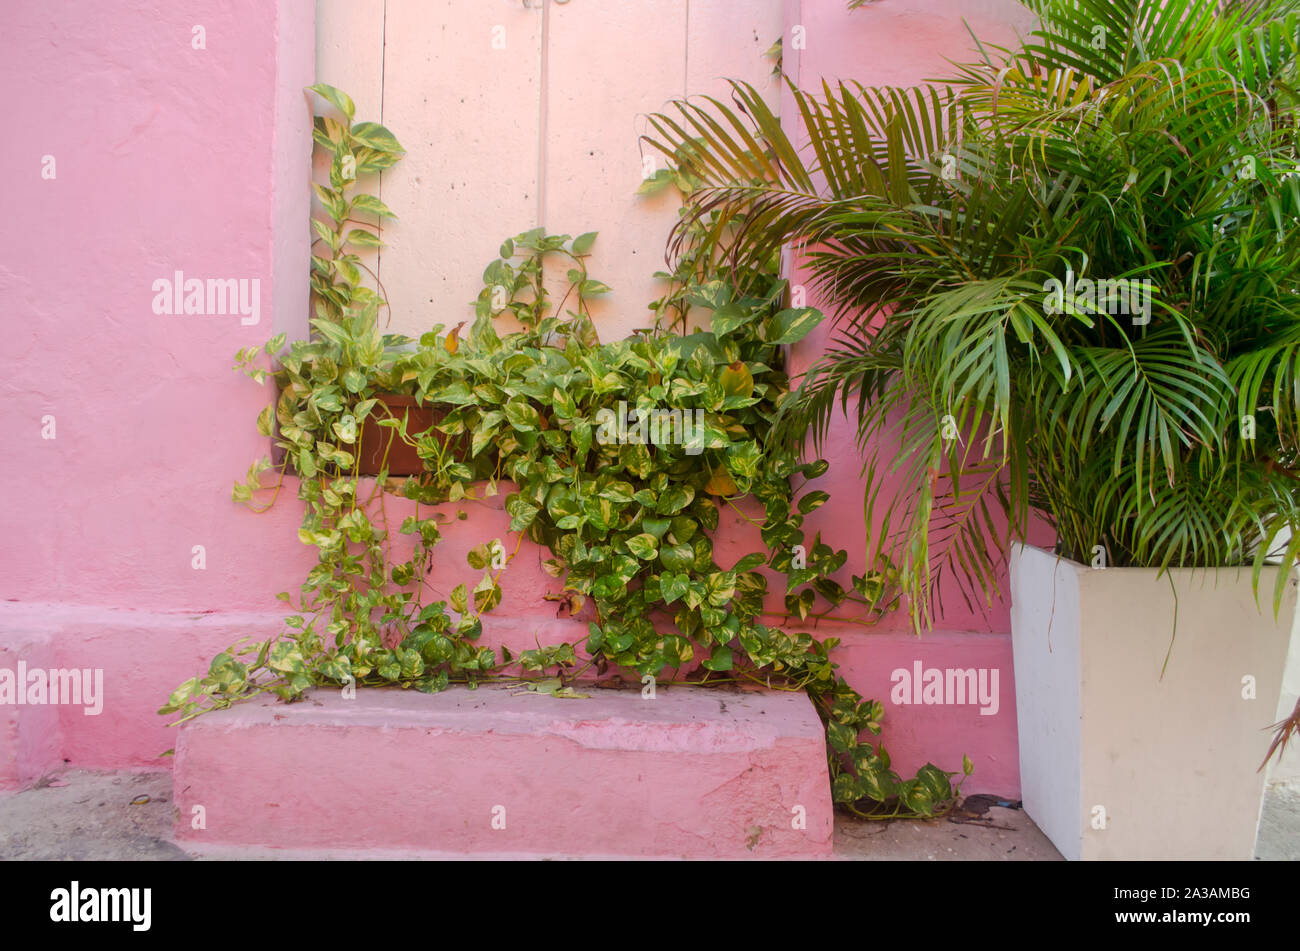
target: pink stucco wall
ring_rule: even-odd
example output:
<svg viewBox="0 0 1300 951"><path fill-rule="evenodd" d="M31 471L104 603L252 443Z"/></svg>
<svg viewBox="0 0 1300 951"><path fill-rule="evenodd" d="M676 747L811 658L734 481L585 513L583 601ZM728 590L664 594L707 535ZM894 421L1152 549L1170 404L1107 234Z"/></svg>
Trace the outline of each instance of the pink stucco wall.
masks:
<svg viewBox="0 0 1300 951"><path fill-rule="evenodd" d="M0 148L9 226L0 239L0 297L7 310L0 430L8 504L0 508L0 646L39 633L62 666L105 668L105 713L97 718L60 710L62 756L77 766L151 765L176 736L153 712L176 683L201 669L210 655L242 635L265 637L279 629L278 591L295 590L315 558L295 537L301 513L290 486L270 513L255 515L229 501L230 483L268 448L252 424L270 394L230 370L232 353L282 330L305 333L310 108L300 89L314 80L312 0L155 0L130 6L61 0L21 0L10 7L0 44L11 130ZM885 741L904 772L930 759L950 769L968 752L978 767L970 787L1014 794L1018 791L1010 646L1005 608L974 616L952 606L933 635L917 641L899 616L869 632L850 624L823 624L817 633L844 637L838 658L852 684L887 703ZM918 80L942 70L944 56L960 57L970 45L956 5L934 0L885 0L849 14L840 0L787 0L786 22L807 27L808 48L795 52L786 33L786 65L805 85L826 74L873 82ZM892 706L889 674L918 660L926 666L1000 667L1000 709L989 717L972 707ZM527 646L575 634L540 597L551 581L536 569L541 554L525 547L510 570L504 603L487 626L488 642ZM246 326L239 316L155 315L153 284L178 270L188 277L260 280L260 322ZM832 441L831 502L811 522L859 568L864 540L858 460L845 430ZM450 591L467 547L506 532L504 515L490 505L448 533L440 582ZM996 40L1009 41L1014 3L971 0L972 20ZM725 517L722 550L754 550ZM47 763L50 751L26 739L29 771ZM46 154L55 157L55 178L41 177ZM54 417L55 439L42 438L47 415ZM0 759L16 756L0 731ZM206 49L193 47L196 26L202 26ZM195 568L195 546L203 546L204 568Z"/></svg>
<svg viewBox="0 0 1300 951"><path fill-rule="evenodd" d="M299 577L292 526L297 516L287 509L261 520L241 518L229 501L230 481L267 448L250 423L269 396L229 371L234 351L270 337L273 327L305 326L305 316L277 313L276 304L302 302L305 284L309 138L302 86L312 81L312 5L310 0L233 0L217 4L188 0L124 4L29 0L9 5L1 49L13 131L0 150L0 172L9 183L0 285L7 312L1 438L7 452L2 597L169 611L266 607L265 588ZM153 282L178 271L190 277L260 280L260 323L246 327L239 316L155 316ZM42 180L42 155L54 156L56 178ZM42 439L42 417L54 416L56 439ZM192 49L193 27L204 27L206 49ZM195 545L205 548L206 570L192 568ZM276 251L285 252L284 274L275 272Z"/></svg>
<svg viewBox="0 0 1300 951"><path fill-rule="evenodd" d="M949 770L967 753L977 768L966 789L1019 794L1014 685L1010 639L1009 586L1004 569L1000 581L1002 596L989 605L977 601L971 607L951 579L940 587L942 609L936 616L935 631L918 638L911 635L905 611L894 612L869 629L847 625L837 658L849 682L866 695L882 700L886 711L883 739L903 773L931 760ZM1013 0L879 0L849 12L838 0L786 0L783 66L801 88L816 89L825 81L853 80L870 85L914 85L945 74L949 60L964 61L975 55L964 18L982 42L1008 46L1033 27L1032 14ZM820 453L831 465L819 487L831 493L831 500L808 519L806 529L820 532L830 545L850 551L849 566L861 565L870 530L862 516L863 482L854 425L843 418L833 422ZM998 669L1000 702L996 713L981 714L975 705L892 704L891 675L898 669L912 671L919 660L923 668ZM835 334L828 321L794 349L793 372L797 374L810 366ZM783 124L797 142L805 142L794 101L786 90L782 103ZM807 283L796 256L789 276L793 284ZM793 43L797 28L802 28L803 49Z"/></svg>
<svg viewBox="0 0 1300 951"><path fill-rule="evenodd" d="M294 538L299 515L290 505L254 519L230 504L230 482L268 448L250 424L269 394L229 371L235 349L264 341L276 328L304 332L310 118L302 87L313 81L313 3L309 0L172 0L125 5L55 0L26 0L8 6L0 43L0 70L12 100L0 157L9 226L0 239L0 296L6 312L1 430L7 503L0 512L0 640L26 629L55 632L60 665L104 667L108 702L99 718L63 709L65 755L76 764L115 765L150 762L170 744L153 713L172 682L259 611L274 612L272 596L301 577L308 554ZM180 271L190 278L259 281L258 323L242 316L155 315L153 283ZM189 619L226 617L219 632ZM204 567L196 568L195 546L202 546Z"/></svg>

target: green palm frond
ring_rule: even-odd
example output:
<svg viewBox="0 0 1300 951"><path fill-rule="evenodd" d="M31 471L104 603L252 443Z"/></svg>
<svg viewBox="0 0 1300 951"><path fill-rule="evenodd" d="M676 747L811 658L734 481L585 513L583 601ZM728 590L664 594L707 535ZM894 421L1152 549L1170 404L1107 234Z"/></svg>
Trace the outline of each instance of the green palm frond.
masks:
<svg viewBox="0 0 1300 951"><path fill-rule="evenodd" d="M1061 552L1087 561L1100 548L1112 565L1201 565L1297 562L1300 531L1300 262L1300 171L1296 119L1300 0L1029 0L1040 25L1017 50L982 47L983 61L955 65L951 79L908 90L824 82L816 92L789 89L809 146L800 151L752 86L734 83L731 99L679 103L651 120L651 145L687 164L702 186L683 216L678 237L708 221L707 242L738 259L795 246L840 334L781 406L777 440L821 442L839 412L856 423L867 483L864 505L877 554L898 564L914 625L931 623L935 591L951 575L963 597L992 598L1008 532L1023 533L1033 511L1052 521Z"/></svg>

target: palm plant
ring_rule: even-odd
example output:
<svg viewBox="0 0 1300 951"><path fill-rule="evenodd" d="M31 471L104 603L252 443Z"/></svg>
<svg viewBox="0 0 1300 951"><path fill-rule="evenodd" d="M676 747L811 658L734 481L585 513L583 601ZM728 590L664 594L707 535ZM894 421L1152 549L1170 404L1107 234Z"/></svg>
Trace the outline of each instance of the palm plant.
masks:
<svg viewBox="0 0 1300 951"><path fill-rule="evenodd" d="M733 101L682 101L652 118L648 141L702 181L680 231L708 222L708 240L720 252L748 259L789 243L802 248L815 288L834 313L838 335L785 405L776 438L820 444L838 407L856 419L876 557L898 563L914 626L932 625L939 582L950 573L969 602L992 599L1009 538L1023 537L1035 513L1051 521L1062 556L1116 566L1195 567L1253 564L1255 581L1268 558L1281 561L1274 606L1300 553L1297 453L1300 448L1300 182L1297 178L1296 87L1300 23L1295 0L1261 0L1224 7L1210 0L1029 0L1040 25L1016 50L980 46L981 61L954 67L952 77L912 89L823 84L817 93L791 88L810 146L800 151L752 87L733 83Z"/></svg>

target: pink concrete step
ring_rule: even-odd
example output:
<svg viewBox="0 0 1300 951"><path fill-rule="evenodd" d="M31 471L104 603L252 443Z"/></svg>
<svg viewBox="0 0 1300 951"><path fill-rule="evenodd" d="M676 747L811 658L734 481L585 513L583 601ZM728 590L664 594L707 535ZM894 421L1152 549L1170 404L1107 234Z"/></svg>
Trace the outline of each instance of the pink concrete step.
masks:
<svg viewBox="0 0 1300 951"><path fill-rule="evenodd" d="M30 786L48 772L62 765L60 719L61 679L55 671L59 670L56 654L51 638L35 624L0 627L0 791L18 790ZM55 685L52 692L49 686L51 679Z"/></svg>
<svg viewBox="0 0 1300 951"><path fill-rule="evenodd" d="M182 726L176 746L175 777L178 840L196 847L242 845L292 849L414 850L456 855L503 855L713 857L822 857L831 853L832 811L822 727L809 699L802 693L659 686L654 699L643 699L640 690L591 690L588 699L560 699L497 685L427 695L412 691L361 689L350 700L337 691L316 691L301 703L253 702L203 716Z"/></svg>

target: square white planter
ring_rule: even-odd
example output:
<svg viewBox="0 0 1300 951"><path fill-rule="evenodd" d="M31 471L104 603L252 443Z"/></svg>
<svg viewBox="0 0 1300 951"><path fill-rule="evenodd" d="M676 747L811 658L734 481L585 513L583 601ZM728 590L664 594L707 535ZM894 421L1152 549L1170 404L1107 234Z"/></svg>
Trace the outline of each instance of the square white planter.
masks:
<svg viewBox="0 0 1300 951"><path fill-rule="evenodd" d="M1260 584L1262 611L1255 604L1249 569L1175 570L1160 578L1156 569L1091 568L1030 546L1014 546L1011 558L1012 625L1022 796L1025 810L1067 859L1252 859L1266 776L1258 769L1271 739L1296 612L1297 578L1290 579L1277 621L1270 605L1277 568L1265 568Z"/></svg>

